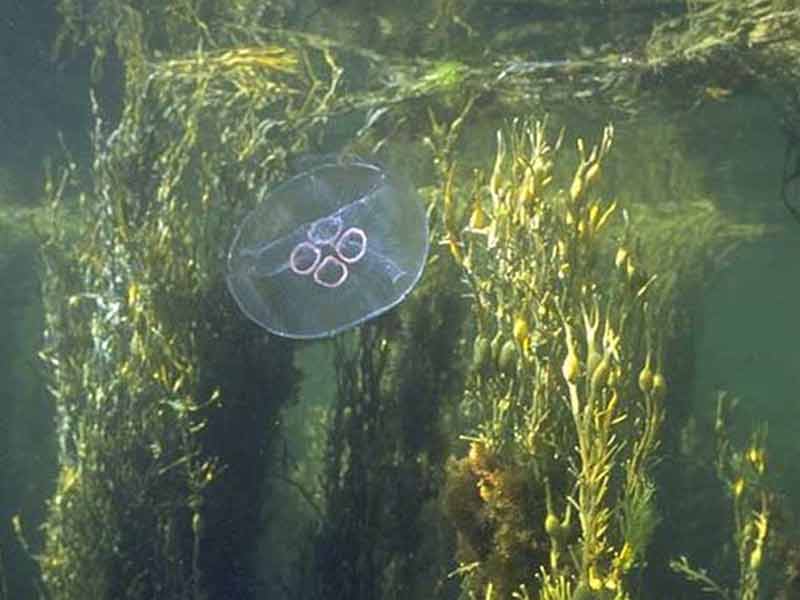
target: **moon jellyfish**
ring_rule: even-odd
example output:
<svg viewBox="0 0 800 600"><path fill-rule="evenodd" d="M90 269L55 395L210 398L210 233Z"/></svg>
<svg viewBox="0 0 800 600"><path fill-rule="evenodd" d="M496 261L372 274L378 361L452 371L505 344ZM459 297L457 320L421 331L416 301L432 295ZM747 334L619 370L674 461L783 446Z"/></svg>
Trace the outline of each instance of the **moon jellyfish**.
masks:
<svg viewBox="0 0 800 600"><path fill-rule="evenodd" d="M227 281L229 289L245 315L272 333L291 338L314 338L330 336L377 316L402 301L420 278L428 252L428 229L426 213L419 195L407 184L394 178L380 166L356 159L334 160L319 165L290 179L264 195L260 203L242 222L229 251Z"/></svg>

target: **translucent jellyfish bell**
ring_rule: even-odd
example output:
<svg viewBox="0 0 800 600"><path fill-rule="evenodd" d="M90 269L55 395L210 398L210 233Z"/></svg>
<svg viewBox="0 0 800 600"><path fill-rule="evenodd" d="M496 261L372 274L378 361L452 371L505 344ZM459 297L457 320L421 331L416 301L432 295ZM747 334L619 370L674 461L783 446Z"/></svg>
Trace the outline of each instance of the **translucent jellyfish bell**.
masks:
<svg viewBox="0 0 800 600"><path fill-rule="evenodd" d="M341 160L332 159L294 177L267 193L259 204L242 222L228 254L228 287L242 310L249 318L274 334L294 338L314 338L330 336L379 315L402 301L420 278L428 252L428 229L425 209L419 196L411 187L392 177L380 166L355 159Z"/></svg>

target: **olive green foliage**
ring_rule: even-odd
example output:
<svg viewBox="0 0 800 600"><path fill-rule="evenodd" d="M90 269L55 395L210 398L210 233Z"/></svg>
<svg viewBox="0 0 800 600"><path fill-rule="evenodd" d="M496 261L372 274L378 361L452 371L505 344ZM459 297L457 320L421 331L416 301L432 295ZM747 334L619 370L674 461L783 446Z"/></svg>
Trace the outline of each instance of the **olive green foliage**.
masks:
<svg viewBox="0 0 800 600"><path fill-rule="evenodd" d="M128 70L137 69L156 52L175 53L187 53L200 47L216 48L220 43L220 36L229 36L235 31L246 36L250 27L260 22L267 22L277 25L286 19L286 9L281 3L255 0L236 0L225 2L208 2L196 0L175 0L168 2L149 0L101 0L97 1L75 0L59 0L56 5L64 23L55 42L55 52L63 52L68 48L89 47L93 56L91 72L94 80L99 81L106 74L105 69L116 55L125 64Z"/></svg>
<svg viewBox="0 0 800 600"><path fill-rule="evenodd" d="M276 414L292 395L295 381L290 346L275 341L265 346L263 335L243 320L225 292L219 255L238 217L259 197L254 191L282 173L286 153L306 140L301 130L281 130L269 117L275 111L285 118L294 97L305 97L313 107L297 106L296 111L313 110L325 90L305 89L294 73L299 59L291 50L265 44L256 35L235 51L197 53L190 58L158 61L147 46L141 15L129 7L121 12L116 38L117 49L126 48L126 95L120 123L113 125L101 119L102 105L95 104L93 192L80 194L76 207L69 201L78 183L74 168L48 184L52 221L44 248L47 343L43 352L58 413L61 468L45 527L46 543L39 562L48 592L52 598L220 597L223 589L243 599L255 589L240 559L254 546L260 512L261 484ZM61 226L75 216L80 224L77 233Z"/></svg>
<svg viewBox="0 0 800 600"><path fill-rule="evenodd" d="M658 23L646 48L653 82L668 78L673 89L682 89L683 103L688 97L692 102L719 101L733 93L751 89L756 86L771 97L786 120L787 129L797 136L800 131L800 105L797 100L800 69L800 9L793 0L688 0L686 14L678 18Z"/></svg>
<svg viewBox="0 0 800 600"><path fill-rule="evenodd" d="M702 568L694 566L685 555L670 562L671 568L707 592L723 599L754 600L767 596L772 597L779 588L778 597L788 599L796 597L797 572L792 568L792 562L797 560L798 541L790 538L795 527L791 516L784 508L785 501L773 491L769 477L766 444L767 433L765 424L754 430L747 445L742 450L730 437L734 432L733 413L738 402L725 392L718 395L714 432L717 473L733 509L727 514L732 542L719 557L734 564L735 583L730 589Z"/></svg>
<svg viewBox="0 0 800 600"><path fill-rule="evenodd" d="M86 15L82 3L64 2L62 10L79 8L77 20L67 19L67 33L74 41L95 46L97 77L111 46L124 61L126 90L119 124L101 119L107 101L100 97L95 106L93 193L81 195L75 212L81 225L74 235L58 225L72 215L68 199L78 178L71 171L49 185L53 222L45 249L48 344L44 352L59 413L62 467L45 526L47 541L40 562L47 590L55 598L100 597L221 597L221 589L243 599L255 589L242 566L258 532L262 479L276 413L293 393L292 346L265 338L236 312L224 290L219 255L235 223L258 198L258 190L284 173L286 158L321 140L330 116L424 95L453 84L452 69L433 69L420 88L406 85L354 99L343 95L340 55L350 52L317 37L263 29L242 20L217 21L212 28L194 12L160 5L148 13L125 3L94 2ZM361 584L352 578L372 571L344 571L320 550L314 586L349 598L357 585L371 599L376 589L399 589L420 572L418 561L398 562L397 556L414 556L416 543L404 526L430 507L435 469L445 455L436 424L437 398L453 380L445 367L458 337L453 320L451 334L437 339L443 313L455 319L459 311L441 307L455 297L437 295L411 319L406 343L365 343L363 351L376 361L342 369L341 406L370 406L363 421L336 421L332 435L326 526L315 547L357 538L353 568L369 557L378 541L387 538L388 550L373 566L379 574ZM395 508L365 523L354 500L366 480L384 483L370 489L381 512L386 498L398 498ZM398 439L379 432L378 425L399 423ZM349 456L371 457L351 469L333 470L350 462ZM428 561L432 580L441 561ZM393 524L396 534L387 537L383 527ZM355 58L377 62L367 51ZM358 434L365 427L371 431L369 440Z"/></svg>
<svg viewBox="0 0 800 600"><path fill-rule="evenodd" d="M313 542L313 556L300 597L326 599L370 599L396 596L423 597L444 579L443 570L448 561L445 531L436 509L440 473L449 445L440 424L447 407L446 400L460 389L457 352L465 306L456 290L453 264L434 256L423 283L399 312L393 312L361 328L354 337L342 336L335 341L337 393L328 440L323 491L325 517Z"/></svg>
<svg viewBox="0 0 800 600"><path fill-rule="evenodd" d="M193 357L197 352L191 329L171 329L180 323L179 310L186 314L197 301L177 288L191 276L170 257L151 264L145 254L155 246L141 227L132 232L126 215L102 196L81 202L86 213L97 211L78 241L70 238L53 221L52 236L45 248L45 305L47 320L47 345L42 355L51 370L52 390L58 412L61 468L55 493L49 504L45 549L40 560L44 581L52 597L142 597L164 590L177 597L189 597L200 589L198 555L190 550L199 544L201 531L190 527L202 523L204 491L217 474L216 460L202 458L196 434L205 426L200 411L220 394L207 389L199 398L199 374ZM167 278L174 282L172 298L152 291ZM135 556L156 556L155 567L137 562ZM54 202L62 202L62 187L52 190ZM54 219L65 218L58 206L54 206ZM147 242L141 247L124 241ZM121 196L129 190L114 188Z"/></svg>
<svg viewBox="0 0 800 600"><path fill-rule="evenodd" d="M112 43L125 62L126 90L120 123L113 127L101 119L102 105L96 106L94 193L82 196L76 213L86 226L73 237L55 227L46 249L49 344L47 352L63 437L61 473L46 525L47 544L40 564L52 597L222 597L222 590L244 599L256 589L245 565L259 530L263 478L274 482L266 462L278 412L294 392L291 345L269 341L238 314L224 290L219 256L236 222L257 199L262 188L284 174L286 159L322 141L329 117L417 98L454 86L452 69L410 64L410 73L431 69L419 87L398 76L401 85L354 98L343 94L341 56L369 62L383 79L385 65L368 52L359 53L313 36L219 23L187 52L184 38L177 36L173 47L154 52L157 27L134 8L97 5L126 22ZM433 515L436 466L442 463L446 447L438 428L438 412L457 372L449 369L458 338L459 295L443 262L432 280L454 290L450 295L428 286L421 303L407 302L408 320L403 325L389 317L362 333L354 358L340 362L339 398L330 436L321 532L311 543L313 577L298 578L297 589L322 598L374 598L382 591L432 585L441 575L441 544L421 552L414 529L439 524ZM56 221L67 213L68 174L49 189ZM94 35L97 49L111 41ZM351 552L342 567L342 547Z"/></svg>
<svg viewBox="0 0 800 600"><path fill-rule="evenodd" d="M543 124L516 120L509 130L498 134L494 168L465 190L467 202L457 203L453 176L444 191L442 213L446 240L470 285L476 326L472 366L461 407L475 422L467 458L450 463L449 488L467 494L451 493L449 507L461 539L461 567L472 590L490 585L499 597L508 597L522 586L549 598L574 590L630 598L628 575L640 565L657 520L650 469L655 458L667 388L661 368L662 333L656 325L658 312L649 298L654 277L647 275L636 254L633 233L626 228L617 239L607 236L617 206L596 196L593 190L613 141L613 128L607 127L595 148L578 139L578 163L571 181L555 181L553 164L561 157L563 136L552 136Z"/></svg>

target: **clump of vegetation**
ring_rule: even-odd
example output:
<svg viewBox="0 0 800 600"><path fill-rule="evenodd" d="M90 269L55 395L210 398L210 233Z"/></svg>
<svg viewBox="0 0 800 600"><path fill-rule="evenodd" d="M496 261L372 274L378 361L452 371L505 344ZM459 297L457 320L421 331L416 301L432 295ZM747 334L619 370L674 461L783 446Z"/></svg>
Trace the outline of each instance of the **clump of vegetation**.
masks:
<svg viewBox="0 0 800 600"><path fill-rule="evenodd" d="M786 600L796 597L798 544L792 537L793 517L785 509L783 500L772 488L769 481L766 441L767 431L763 424L752 432L748 444L739 449L730 437L735 428L732 417L738 401L725 392L718 394L714 433L716 452L715 468L732 508L729 528L732 541L716 559L718 563L733 563L733 583L729 586L682 555L669 563L672 569L707 592L725 600L754 600L764 596L766 590L777 590L778 597Z"/></svg>
<svg viewBox="0 0 800 600"><path fill-rule="evenodd" d="M288 144L304 144L304 136L268 136L271 111L285 111L298 86L293 51L259 43L228 52L198 53L187 59L155 60L144 42L138 13L128 13L115 42L128 50L124 109L118 124L103 119L105 105L94 102L92 190L83 189L75 163L60 176L54 175L47 187L51 221L43 247L46 338L43 352L58 417L59 477L44 528L46 542L39 561L46 590L52 598L105 597L109 598L249 596L257 587L240 559L254 549L261 519L262 480L268 469L279 409L293 397L297 380L291 345L275 341L267 345L262 334L245 322L226 292L219 256L240 214L259 199L254 190L284 173Z"/></svg>
<svg viewBox="0 0 800 600"><path fill-rule="evenodd" d="M648 274L636 254L633 231L626 227L616 239L608 235L617 206L596 196L593 190L613 141L613 128L606 128L600 142L591 149L578 140L579 162L570 183L561 188L554 179L554 164L562 150L563 134L552 139L543 123L516 121L508 132L498 133L494 170L476 179L463 211L458 211L452 175L444 191L442 213L446 240L470 287L475 323L472 367L461 408L475 421L467 458L451 462L448 477L451 489L464 489L473 480L478 490L449 504L462 541L462 567L469 589L480 590L488 583L505 598L521 587L547 598L576 593L602 593L625 599L631 595L630 575L640 566L658 519L650 470L656 458L667 386L662 367L663 331L658 297L650 298L655 277ZM528 550L510 553L509 533Z"/></svg>
<svg viewBox="0 0 800 600"><path fill-rule="evenodd" d="M455 285L453 264L433 258L422 284L401 308L360 327L354 335L340 335L334 343L336 381L336 398L330 412L322 486L323 512L311 545L313 556L295 587L303 598L347 598L359 600L386 597L400 590L410 597L422 597L442 580L448 559L445 529L436 507L442 467L450 444L442 423L450 399L460 388L458 353L465 308Z"/></svg>
<svg viewBox="0 0 800 600"><path fill-rule="evenodd" d="M507 597L528 581L530 572L538 566L546 564L549 553L545 528L547 511L535 473L518 464L504 465L501 458L490 451L480 442L472 442L467 456L460 459L451 458L447 466L447 478L444 493L446 511L456 529L458 538L456 558L461 566L459 572L470 575L472 588L491 584L500 597Z"/></svg>

